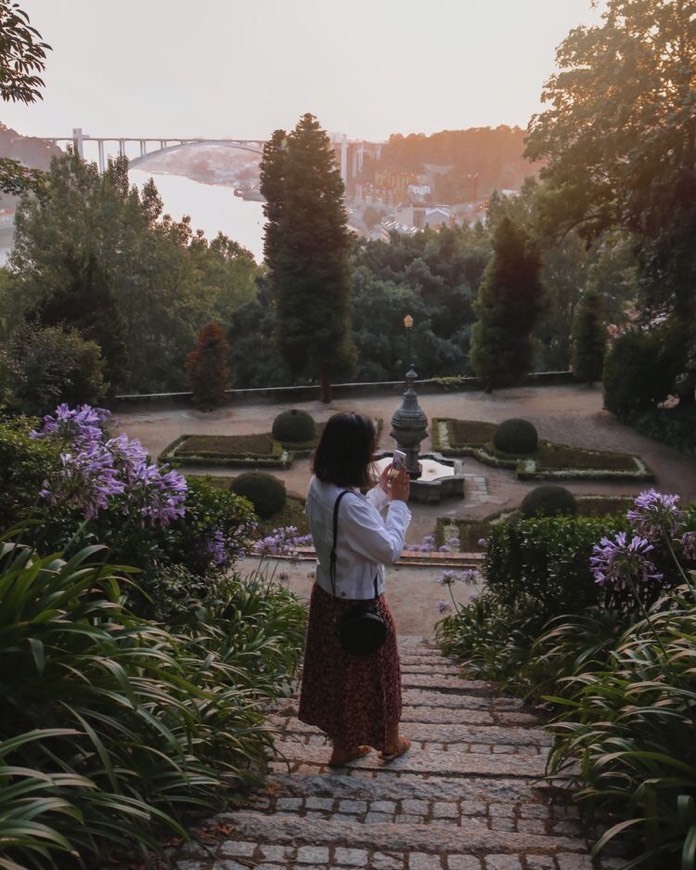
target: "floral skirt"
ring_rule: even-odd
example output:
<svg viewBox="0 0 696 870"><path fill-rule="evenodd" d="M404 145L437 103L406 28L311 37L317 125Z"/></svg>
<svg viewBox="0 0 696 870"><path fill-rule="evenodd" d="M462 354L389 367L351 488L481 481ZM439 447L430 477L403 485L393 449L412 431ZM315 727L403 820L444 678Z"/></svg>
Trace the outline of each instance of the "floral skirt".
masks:
<svg viewBox="0 0 696 870"><path fill-rule="evenodd" d="M343 650L338 639L338 624L342 616L355 602L333 597L315 583L312 589L298 717L301 721L319 728L348 749L365 743L380 751L385 750L389 733L400 722L402 707L400 665L393 618L383 595L378 599L380 611L388 626L387 639L380 649L368 656L358 657Z"/></svg>

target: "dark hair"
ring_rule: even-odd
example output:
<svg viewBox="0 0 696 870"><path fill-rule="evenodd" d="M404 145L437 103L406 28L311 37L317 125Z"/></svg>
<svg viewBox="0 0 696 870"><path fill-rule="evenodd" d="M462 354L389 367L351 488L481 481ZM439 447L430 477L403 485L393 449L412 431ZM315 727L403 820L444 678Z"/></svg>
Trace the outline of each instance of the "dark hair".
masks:
<svg viewBox="0 0 696 870"><path fill-rule="evenodd" d="M371 486L370 469L376 445L376 433L374 424L369 418L356 413L342 413L333 414L325 425L313 457L312 470L320 481L333 483L339 486L362 487Z"/></svg>

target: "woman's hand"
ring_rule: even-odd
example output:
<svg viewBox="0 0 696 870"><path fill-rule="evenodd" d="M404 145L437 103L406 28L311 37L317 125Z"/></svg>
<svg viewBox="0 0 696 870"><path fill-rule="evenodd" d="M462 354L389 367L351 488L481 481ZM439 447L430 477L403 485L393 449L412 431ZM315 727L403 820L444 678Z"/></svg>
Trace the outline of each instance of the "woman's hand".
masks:
<svg viewBox="0 0 696 870"><path fill-rule="evenodd" d="M393 476L388 478L389 488L386 490L391 500L400 500L406 502L408 501L410 489L410 479L408 473L405 468L400 468ZM393 473L395 469L390 469Z"/></svg>
<svg viewBox="0 0 696 870"><path fill-rule="evenodd" d="M391 481L390 474L392 470L392 465L390 464L381 472L378 486L386 493L389 494L390 490L390 485Z"/></svg>

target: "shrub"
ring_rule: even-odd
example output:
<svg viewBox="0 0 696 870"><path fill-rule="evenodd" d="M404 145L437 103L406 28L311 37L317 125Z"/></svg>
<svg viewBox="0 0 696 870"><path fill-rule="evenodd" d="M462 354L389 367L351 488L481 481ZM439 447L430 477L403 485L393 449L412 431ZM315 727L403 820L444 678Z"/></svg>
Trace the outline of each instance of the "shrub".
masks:
<svg viewBox="0 0 696 870"><path fill-rule="evenodd" d="M41 488L52 468L58 468L58 451L50 445L31 438L30 433L33 421L29 418L19 417L0 423L0 528L5 529L16 523L30 510L37 505Z"/></svg>
<svg viewBox="0 0 696 870"><path fill-rule="evenodd" d="M625 527L626 521L619 518L559 517L542 517L503 522L491 526L484 557L484 573L488 587L503 603L512 604L520 595L526 595L536 600L538 608L549 618L564 613L578 613L586 607L597 603L601 591L591 571L590 558L594 546L599 539L615 530Z"/></svg>
<svg viewBox="0 0 696 870"><path fill-rule="evenodd" d="M518 418L511 418L504 421L497 426L493 436L493 445L495 449L501 452L514 455L524 455L536 453L538 445L538 434L536 429L530 421Z"/></svg>
<svg viewBox="0 0 696 870"><path fill-rule="evenodd" d="M620 335L606 358L603 375L604 401L605 408L622 420L631 420L634 416L652 408L669 395L674 379L673 364L664 346L663 336L657 332L649 334L633 331Z"/></svg>
<svg viewBox="0 0 696 870"><path fill-rule="evenodd" d="M524 498L520 507L520 511L523 517L528 518L536 516L547 516L562 515L575 516L577 512L577 503L573 494L564 487L550 484L539 486L531 490Z"/></svg>
<svg viewBox="0 0 696 870"><path fill-rule="evenodd" d="M230 483L230 488L233 492L246 498L251 502L260 518L268 518L282 509L286 502L286 492L284 483L272 475L262 471L249 471L239 475Z"/></svg>
<svg viewBox="0 0 696 870"><path fill-rule="evenodd" d="M14 403L19 411L31 414L43 414L61 402L72 404L87 402L95 403L101 400L107 392L107 385L104 379L104 363L99 345L95 342L86 340L74 329L65 330L59 327L38 328L33 326L28 326L17 332L13 342L12 351L19 376L14 388Z"/></svg>
<svg viewBox="0 0 696 870"><path fill-rule="evenodd" d="M198 335L196 347L188 354L186 362L186 372L191 390L194 404L205 411L223 404L229 374L228 355L230 350L222 326L215 321L203 326Z"/></svg>
<svg viewBox="0 0 696 870"><path fill-rule="evenodd" d="M435 630L436 640L445 654L457 657L479 678L494 680L519 692L522 688L522 672L529 657L531 647L546 621L534 598L522 595L512 604L505 604L489 591L485 590L466 606L437 623Z"/></svg>
<svg viewBox="0 0 696 870"><path fill-rule="evenodd" d="M289 409L278 414L272 423L272 437L282 443L303 443L312 441L315 437L316 429L314 421L310 414L300 409Z"/></svg>
<svg viewBox="0 0 696 870"><path fill-rule="evenodd" d="M591 289L583 292L575 314L573 326L573 366L576 378L586 382L591 385L601 379L603 367L606 343L606 328L604 318L603 298L597 290Z"/></svg>

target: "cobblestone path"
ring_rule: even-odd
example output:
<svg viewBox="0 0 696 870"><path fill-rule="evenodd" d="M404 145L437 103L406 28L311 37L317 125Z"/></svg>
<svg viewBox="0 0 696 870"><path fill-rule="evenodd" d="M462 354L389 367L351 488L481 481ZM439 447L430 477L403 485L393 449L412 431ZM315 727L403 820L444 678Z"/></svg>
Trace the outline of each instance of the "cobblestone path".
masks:
<svg viewBox="0 0 696 870"><path fill-rule="evenodd" d="M460 680L455 666L424 640L402 636L400 643L404 696L402 732L414 741L410 752L386 765L375 752L341 770L327 767L329 750L320 732L296 720L296 700L286 700L271 719L280 732L266 790L255 794L247 807L215 817L215 823L227 836L212 844L188 843L170 857L175 870L275 870L325 868L385 870L590 870L593 865L574 808L560 801L543 778L549 739L537 715L515 699L497 696L485 682Z"/></svg>

